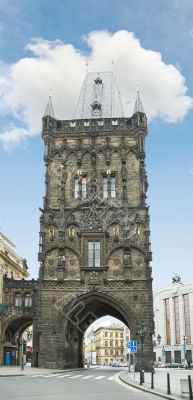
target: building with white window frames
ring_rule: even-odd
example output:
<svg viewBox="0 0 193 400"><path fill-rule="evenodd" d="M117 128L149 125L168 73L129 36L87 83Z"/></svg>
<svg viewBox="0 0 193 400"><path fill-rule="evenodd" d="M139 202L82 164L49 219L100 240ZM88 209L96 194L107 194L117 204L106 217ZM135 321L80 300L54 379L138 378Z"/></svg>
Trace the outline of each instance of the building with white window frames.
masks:
<svg viewBox="0 0 193 400"><path fill-rule="evenodd" d="M19 279L26 279L29 275L27 266L26 259L23 259L18 253L15 246L4 234L0 232L0 304L2 303L3 287L3 278L4 276L18 280Z"/></svg>
<svg viewBox="0 0 193 400"><path fill-rule="evenodd" d="M165 363L183 363L185 359L192 363L193 344L193 280L182 284L180 277L176 276L173 280L174 281L171 287L154 293L154 304L155 326L154 351L154 359L157 361L161 361Z"/></svg>

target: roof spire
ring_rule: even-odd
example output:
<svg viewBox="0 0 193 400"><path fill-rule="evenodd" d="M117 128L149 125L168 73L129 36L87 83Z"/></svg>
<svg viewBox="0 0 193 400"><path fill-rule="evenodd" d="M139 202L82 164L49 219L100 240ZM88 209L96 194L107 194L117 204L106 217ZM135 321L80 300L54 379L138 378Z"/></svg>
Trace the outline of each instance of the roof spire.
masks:
<svg viewBox="0 0 193 400"><path fill-rule="evenodd" d="M136 83L137 89L136 94L136 98L133 114L134 114L138 112L140 112L144 113L143 105L142 104L139 93L139 87L138 82Z"/></svg>
<svg viewBox="0 0 193 400"><path fill-rule="evenodd" d="M47 105L45 111L44 116L49 116L53 118L54 118L54 111L52 102L52 98L51 89L50 92Z"/></svg>

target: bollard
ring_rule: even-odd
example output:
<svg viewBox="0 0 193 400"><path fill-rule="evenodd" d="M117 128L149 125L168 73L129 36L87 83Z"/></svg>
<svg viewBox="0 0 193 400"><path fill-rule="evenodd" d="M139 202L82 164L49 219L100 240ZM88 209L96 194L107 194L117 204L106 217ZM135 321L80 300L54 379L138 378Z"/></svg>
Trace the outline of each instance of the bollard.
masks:
<svg viewBox="0 0 193 400"><path fill-rule="evenodd" d="M170 376L168 372L167 374L167 394L171 394L170 383Z"/></svg>
<svg viewBox="0 0 193 400"><path fill-rule="evenodd" d="M142 369L142 383L146 382L145 381L144 369L143 371Z"/></svg>
<svg viewBox="0 0 193 400"><path fill-rule="evenodd" d="M21 364L21 370L24 370L24 359L22 357Z"/></svg>
<svg viewBox="0 0 193 400"><path fill-rule="evenodd" d="M151 389L154 389L154 372L151 372Z"/></svg>
<svg viewBox="0 0 193 400"><path fill-rule="evenodd" d="M193 400L192 392L192 388L191 377L192 376L188 375L188 379L189 391L189 400Z"/></svg>
<svg viewBox="0 0 193 400"><path fill-rule="evenodd" d="M140 368L140 385L144 384L143 383L142 374L142 370Z"/></svg>

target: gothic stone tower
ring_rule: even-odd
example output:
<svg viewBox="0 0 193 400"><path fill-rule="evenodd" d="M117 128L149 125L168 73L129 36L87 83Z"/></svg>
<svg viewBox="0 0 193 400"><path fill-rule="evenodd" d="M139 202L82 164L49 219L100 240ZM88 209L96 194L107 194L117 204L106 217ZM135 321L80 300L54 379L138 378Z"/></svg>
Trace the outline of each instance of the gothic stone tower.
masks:
<svg viewBox="0 0 193 400"><path fill-rule="evenodd" d="M145 155L144 144L147 133L147 123L138 92L133 115L125 119L118 91L111 72L102 73L88 73L85 79L76 111L76 118L72 120L59 120L55 118L50 96L43 121L42 135L45 145L45 183L46 189L40 224L40 244L39 259L41 263L38 297L37 317L34 323L34 365L51 368L74 367L82 365L82 337L88 326L99 317L110 315L118 318L130 328L131 338L139 340L139 355L140 353L140 342L139 327L145 325L147 331L144 343L144 362L148 369L152 365L152 339L153 327L151 261L149 221L149 215L146 203L147 178L145 168ZM138 356L138 367L141 361Z"/></svg>

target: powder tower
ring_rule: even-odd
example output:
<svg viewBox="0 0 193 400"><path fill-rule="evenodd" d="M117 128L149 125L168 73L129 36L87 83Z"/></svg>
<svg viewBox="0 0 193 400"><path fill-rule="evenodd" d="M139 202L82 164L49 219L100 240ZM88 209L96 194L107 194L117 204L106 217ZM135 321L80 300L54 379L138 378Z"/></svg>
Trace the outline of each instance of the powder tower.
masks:
<svg viewBox="0 0 193 400"><path fill-rule="evenodd" d="M138 92L132 117L125 117L117 87L112 72L90 73L86 75L73 120L58 120L54 115L51 97L48 102L43 120L42 136L45 144L45 196L40 221L40 243L39 256L40 266L39 285L37 297L37 314L34 323L34 354L33 365L48 368L76 367L83 365L83 351L82 341L85 330L97 318L108 315L118 318L130 328L132 339L137 339L139 343L139 353L144 351L144 363L148 369L152 364L152 344L153 322L151 259L149 219L149 211L146 202L146 193L148 185L145 167L145 140L147 133L147 121ZM140 357L137 356L137 364L140 368Z"/></svg>

